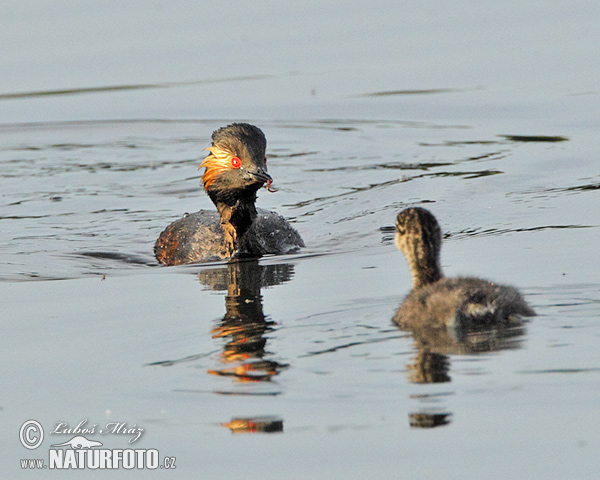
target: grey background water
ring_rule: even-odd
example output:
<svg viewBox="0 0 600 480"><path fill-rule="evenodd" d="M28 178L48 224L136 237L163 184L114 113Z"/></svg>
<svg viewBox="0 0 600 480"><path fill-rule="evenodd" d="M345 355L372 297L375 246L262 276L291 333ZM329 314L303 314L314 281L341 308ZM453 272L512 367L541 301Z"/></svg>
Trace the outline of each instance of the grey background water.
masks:
<svg viewBox="0 0 600 480"><path fill-rule="evenodd" d="M3 5L0 38L0 281L3 394L0 398L2 472L14 479L35 475L20 469L20 458L47 458L48 446L71 437L48 434L40 450L26 451L17 438L21 424L32 417L43 424L123 421L146 429L136 448L158 448L162 455L178 457L174 478L369 478L375 475L426 478L597 478L600 382L598 245L600 170L598 166L600 5L593 2L368 2L236 3L23 1ZM222 265L161 268L152 259L152 244L162 228L185 212L211 206L199 187L199 165L213 129L240 119L259 125L268 137L269 168L279 193L260 192L259 206L277 210L295 223L308 245L300 255L264 259L238 273ZM433 373L418 352L412 334L397 330L389 320L411 286L407 266L393 246L389 229L397 212L410 204L432 209L446 234L442 263L447 274L475 274L518 286L539 315L504 340L501 331L490 353L439 349L430 362L443 364L437 382L416 381L415 372ZM283 426L283 433L231 434L232 420L266 417ZM235 317L249 316L251 332L236 330ZM123 438L103 437L107 448L125 448ZM148 473L120 470L109 476L146 478ZM249 287L244 295L233 295L231 278ZM248 338L253 345L248 360L236 354ZM46 470L40 477L62 475Z"/></svg>

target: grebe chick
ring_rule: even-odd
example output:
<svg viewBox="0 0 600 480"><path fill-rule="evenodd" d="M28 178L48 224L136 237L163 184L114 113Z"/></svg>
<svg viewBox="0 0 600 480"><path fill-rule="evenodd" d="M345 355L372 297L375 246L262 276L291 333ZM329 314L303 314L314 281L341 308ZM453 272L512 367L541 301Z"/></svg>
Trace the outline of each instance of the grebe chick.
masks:
<svg viewBox="0 0 600 480"><path fill-rule="evenodd" d="M486 280L469 277L447 278L443 276L439 260L442 238L441 230L435 218L428 210L416 207L403 210L396 218L395 246L404 253L408 263L412 279L412 289L394 316L394 322L404 328L408 329L426 326L435 327L446 327L471 329L480 326L501 323L510 323L520 316L532 316L536 313L529 307L515 288L496 284Z"/></svg>
<svg viewBox="0 0 600 480"><path fill-rule="evenodd" d="M216 207L217 211L202 210L185 216L169 225L160 235L155 244L154 252L158 261L166 265L173 265L229 259L241 256L261 256L265 254L277 254L288 253L304 246L304 242L296 230L281 216L274 212L256 208L255 204L257 191L264 185L270 186L272 179L267 172L266 161L266 137L258 127L245 123L235 123L212 132L212 146L207 149L210 153L201 164L206 169L201 179L204 189Z"/></svg>

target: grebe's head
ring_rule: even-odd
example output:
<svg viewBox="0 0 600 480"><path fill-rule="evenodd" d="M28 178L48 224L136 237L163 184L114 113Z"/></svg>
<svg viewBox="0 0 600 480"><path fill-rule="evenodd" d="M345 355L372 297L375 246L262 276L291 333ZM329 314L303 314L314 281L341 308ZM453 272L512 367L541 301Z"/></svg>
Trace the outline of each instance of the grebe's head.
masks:
<svg viewBox="0 0 600 480"><path fill-rule="evenodd" d="M206 149L210 152L199 167L206 169L201 180L206 191L257 190L266 183L270 183L272 179L267 172L266 161L266 139L264 134L258 127L245 123L235 123L212 132L212 146Z"/></svg>
<svg viewBox="0 0 600 480"><path fill-rule="evenodd" d="M438 222L428 210L418 207L404 209L399 213L396 220L395 245L405 256L410 267L414 286L420 286L437 280L443 276L439 264L439 255L441 247L442 235Z"/></svg>

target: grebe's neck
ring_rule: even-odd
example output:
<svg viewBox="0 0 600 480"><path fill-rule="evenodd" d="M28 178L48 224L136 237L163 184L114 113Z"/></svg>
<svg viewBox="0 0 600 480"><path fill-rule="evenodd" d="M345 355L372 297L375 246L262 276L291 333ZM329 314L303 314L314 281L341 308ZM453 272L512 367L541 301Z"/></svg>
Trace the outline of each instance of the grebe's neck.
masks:
<svg viewBox="0 0 600 480"><path fill-rule="evenodd" d="M418 207L406 209L399 213L396 222L396 231L394 241L398 249L402 251L408 263L412 278L413 290L435 282L441 279L443 275L439 260L442 240L441 230L435 218L428 210Z"/></svg>
<svg viewBox="0 0 600 480"><path fill-rule="evenodd" d="M443 273L439 261L439 257L436 255L431 255L435 252L421 250L417 248L414 255L406 255L411 275L413 289L421 288L422 287L435 282L443 278Z"/></svg>
<svg viewBox="0 0 600 480"><path fill-rule="evenodd" d="M244 189L246 190L220 192L208 191L209 196L215 205L219 213L221 218L220 222L224 232L229 256L231 256L239 250L241 244L241 240L252 224L257 216L257 212L255 204L256 198L256 189Z"/></svg>

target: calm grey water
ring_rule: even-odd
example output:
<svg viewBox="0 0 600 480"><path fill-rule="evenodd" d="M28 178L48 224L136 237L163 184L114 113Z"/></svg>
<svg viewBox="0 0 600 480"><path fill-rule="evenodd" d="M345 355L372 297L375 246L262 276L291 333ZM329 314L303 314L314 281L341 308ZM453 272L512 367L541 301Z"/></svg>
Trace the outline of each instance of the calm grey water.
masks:
<svg viewBox="0 0 600 480"><path fill-rule="evenodd" d="M20 459L47 458L49 447L73 436L49 433L57 422L98 424L122 421L146 430L134 447L176 457L177 471L154 475L177 478L369 478L375 475L426 478L598 478L600 353L598 250L600 217L598 20L600 5L592 2L423 2L409 6L389 1L226 4L183 2L22 2L3 6L0 93L0 300L4 306L2 321L1 471L11 478L62 477L63 472L22 470ZM302 234L308 247L299 254L233 265L158 267L152 256L153 243L163 227L184 213L212 206L199 187L199 165L213 130L236 120L260 125L268 137L269 168L279 192L260 191L259 206L284 213ZM419 204L435 212L445 233L442 263L447 275L478 275L518 286L539 315L518 328L485 332L465 340L437 338L423 351L421 332L400 332L390 320L411 285L406 263L394 247L390 228L399 209ZM39 421L47 433L40 448L28 451L19 440L19 428L30 418ZM89 434L109 449L128 448L128 436ZM109 473L86 470L78 475L147 478L150 472L120 469Z"/></svg>

